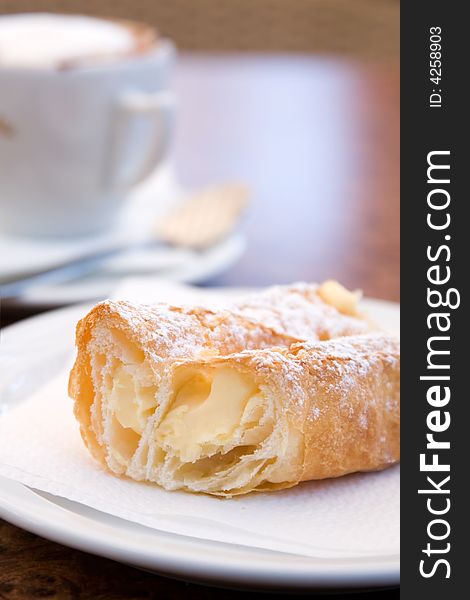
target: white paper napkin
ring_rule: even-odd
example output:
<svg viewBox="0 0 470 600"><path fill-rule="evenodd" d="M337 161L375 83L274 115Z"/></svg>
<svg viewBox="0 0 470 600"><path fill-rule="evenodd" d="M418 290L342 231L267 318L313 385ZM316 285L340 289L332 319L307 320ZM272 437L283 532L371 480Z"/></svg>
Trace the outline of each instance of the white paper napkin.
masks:
<svg viewBox="0 0 470 600"><path fill-rule="evenodd" d="M42 389L0 418L0 474L34 488L85 504L93 508L152 528L206 539L296 553L308 556L336 557L397 554L399 549L399 474L398 466L379 473L357 474L329 481L305 483L289 490L272 493L254 494L233 499L222 499L179 492L167 492L157 487L115 477L104 471L89 455L83 444L72 411L72 402L67 396L67 373L62 373Z"/></svg>

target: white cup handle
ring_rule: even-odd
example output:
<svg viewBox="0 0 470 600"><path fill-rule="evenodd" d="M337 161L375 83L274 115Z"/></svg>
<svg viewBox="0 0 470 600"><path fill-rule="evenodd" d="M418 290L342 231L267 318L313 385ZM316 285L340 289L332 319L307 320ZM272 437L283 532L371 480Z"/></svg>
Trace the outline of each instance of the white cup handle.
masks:
<svg viewBox="0 0 470 600"><path fill-rule="evenodd" d="M148 177L159 163L167 150L173 129L175 106L175 95L170 91L162 91L150 93L141 91L130 91L119 98L113 131L111 136L112 144L107 180L110 186L115 189L127 189L136 185ZM126 148L128 148L131 127L136 118L146 118L151 131L150 139L139 150L141 157L131 173L125 171Z"/></svg>

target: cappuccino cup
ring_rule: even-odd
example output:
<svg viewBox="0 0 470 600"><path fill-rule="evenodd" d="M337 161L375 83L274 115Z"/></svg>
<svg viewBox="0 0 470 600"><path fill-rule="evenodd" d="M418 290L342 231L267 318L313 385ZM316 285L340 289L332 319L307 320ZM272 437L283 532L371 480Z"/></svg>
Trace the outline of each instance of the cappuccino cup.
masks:
<svg viewBox="0 0 470 600"><path fill-rule="evenodd" d="M33 13L0 17L0 229L2 233L39 236L69 236L96 233L111 227L130 191L153 172L164 156L172 134L175 106L174 96L168 88L169 77L174 63L175 49L171 42L160 38L152 27L138 23L82 16Z"/></svg>

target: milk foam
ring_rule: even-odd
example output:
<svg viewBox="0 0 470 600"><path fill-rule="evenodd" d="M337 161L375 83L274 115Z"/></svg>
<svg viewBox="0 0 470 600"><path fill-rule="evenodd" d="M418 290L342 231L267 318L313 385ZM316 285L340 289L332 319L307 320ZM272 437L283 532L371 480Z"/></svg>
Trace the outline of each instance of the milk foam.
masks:
<svg viewBox="0 0 470 600"><path fill-rule="evenodd" d="M135 45L135 38L130 29L121 24L103 19L74 15L61 15L41 13L0 16L0 66L31 68L52 68L77 61L94 62L108 61L132 51Z"/></svg>

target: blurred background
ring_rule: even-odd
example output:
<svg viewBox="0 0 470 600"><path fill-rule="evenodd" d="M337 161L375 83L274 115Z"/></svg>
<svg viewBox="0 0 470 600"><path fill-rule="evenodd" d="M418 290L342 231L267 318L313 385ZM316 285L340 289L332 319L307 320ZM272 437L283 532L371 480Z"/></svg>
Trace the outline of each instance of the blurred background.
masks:
<svg viewBox="0 0 470 600"><path fill-rule="evenodd" d="M50 308L124 294L158 299L161 280L211 286L245 287L333 278L372 297L399 301L399 1L393 0L0 0L0 17L19 12L72 13L133 20L149 24L178 48L174 66L168 58L168 83L161 84L152 65L139 79L141 93L168 92L177 96L174 128L162 160L125 199L123 207L110 210L121 215L119 226L110 224L108 233L67 234L59 227L42 236L33 218L47 224L54 205L34 197L48 177L49 191L63 174L68 189L56 209L71 211L66 225L80 221L93 226L95 204L85 209L71 198L85 177L69 176L63 160L82 161L84 151L73 146L79 139L93 163L115 154L116 139L96 158L94 136L110 124L85 105L90 89L97 95L101 79L91 69L82 76L65 71L58 81L71 79L61 99L46 83L47 93L38 93L36 77L25 76L3 65L0 33L0 204L5 211L19 206L11 199L28 179L33 192L23 216L31 225L29 233L14 232L0 216L0 281L3 291L1 318L3 326ZM0 596L7 598L160 598L165 597L220 598L220 590L169 580L49 542L1 521L0 536L4 542ZM183 242L204 229L230 222L222 237L196 250L174 242L152 248L126 247L125 233L139 234L170 213L183 220ZM53 276L58 264L108 250L85 273L80 266ZM146 146L151 124L144 119L135 126L130 160ZM242 190L250 191L246 211L222 212ZM23 149L38 130L39 149L37 159ZM177 207L189 205L196 195L196 209L185 222ZM139 96L127 108L148 110L150 105ZM374 593L374 597L396 598L394 590ZM52 268L52 278L33 277ZM224 591L226 598L239 597L236 591ZM11 121L18 110L22 115L16 124ZM42 143L53 135L58 144Z"/></svg>
<svg viewBox="0 0 470 600"><path fill-rule="evenodd" d="M175 40L181 49L192 51L304 52L331 53L373 59L398 60L399 46L399 2L394 0L241 0L96 0L0 0L0 14L21 12L42 11L85 14L143 21L156 27L162 34Z"/></svg>
<svg viewBox="0 0 470 600"><path fill-rule="evenodd" d="M155 0L40 0L0 0L0 14L34 11L84 14L140 21L154 26L161 36L171 39L179 51L169 84L177 98L176 124L164 162L154 174L154 185L143 186L156 205L177 181L178 199L224 182L241 182L250 192L249 207L221 251L198 252L190 268L162 269L149 253L102 262L93 273L59 282L53 286L40 281L18 297L3 299L3 322L57 305L109 296L124 277L166 278L205 285L258 286L302 280L315 281L333 277L350 287L363 289L366 295L393 300L399 299L399 3L395 0L174 0L170 2ZM5 269L0 275L5 282L55 264L46 260L37 267L30 256L54 255L57 263L86 253L87 244L71 238L69 253L63 241L46 245L15 237L3 229L0 240ZM10 267L12 255L23 258L17 273Z"/></svg>

